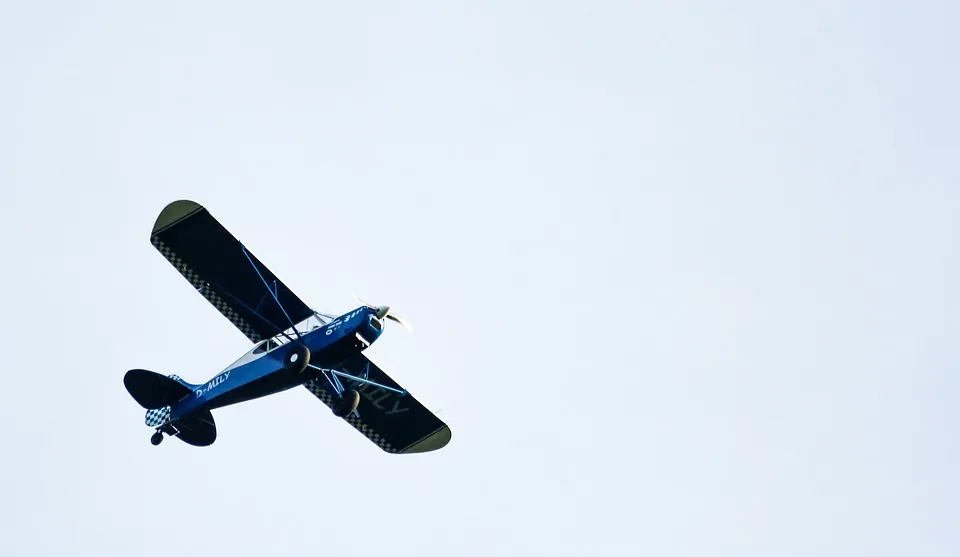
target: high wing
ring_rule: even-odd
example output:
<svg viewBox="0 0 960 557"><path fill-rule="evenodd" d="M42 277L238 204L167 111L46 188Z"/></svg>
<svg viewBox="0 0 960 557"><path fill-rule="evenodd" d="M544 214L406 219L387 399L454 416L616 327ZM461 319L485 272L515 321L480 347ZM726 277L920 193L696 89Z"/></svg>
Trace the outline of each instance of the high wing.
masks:
<svg viewBox="0 0 960 557"><path fill-rule="evenodd" d="M313 311L280 281L202 206L192 201L181 200L170 203L163 209L157 219L151 234L151 242L170 263L216 308L253 342L274 336L312 315ZM268 292L265 281L273 292ZM279 300L279 306L273 295Z"/></svg>
<svg viewBox="0 0 960 557"><path fill-rule="evenodd" d="M353 381L345 381L344 387L356 389L362 396L356 412L344 418L347 422L386 452L407 454L434 451L447 445L452 435L449 427L408 393L403 394L395 393L374 385ZM360 352L336 367L343 372L356 376L366 376L369 380L393 388L404 389ZM313 394L332 409L339 398L332 386L323 376L303 385Z"/></svg>

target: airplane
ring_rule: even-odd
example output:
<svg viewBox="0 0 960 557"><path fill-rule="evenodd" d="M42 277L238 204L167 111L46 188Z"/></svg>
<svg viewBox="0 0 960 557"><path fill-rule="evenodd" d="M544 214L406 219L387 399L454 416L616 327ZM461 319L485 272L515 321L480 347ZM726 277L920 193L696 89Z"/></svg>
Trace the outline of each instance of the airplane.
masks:
<svg viewBox="0 0 960 557"><path fill-rule="evenodd" d="M149 236L152 244L191 285L254 344L252 348L208 381L198 384L189 383L176 375L166 375L142 369L129 369L123 379L126 390L146 411L145 424L155 430L150 439L154 446L161 444L165 434L197 447L211 446L218 436L212 410L301 387L325 404L337 418L341 418L388 454L408 454L435 451L448 445L452 435L449 427L362 353L380 337L388 320L410 329L410 325L386 306L375 306L356 298L361 305L340 316L317 312L306 305L200 204L185 199L169 203L160 213Z"/></svg>

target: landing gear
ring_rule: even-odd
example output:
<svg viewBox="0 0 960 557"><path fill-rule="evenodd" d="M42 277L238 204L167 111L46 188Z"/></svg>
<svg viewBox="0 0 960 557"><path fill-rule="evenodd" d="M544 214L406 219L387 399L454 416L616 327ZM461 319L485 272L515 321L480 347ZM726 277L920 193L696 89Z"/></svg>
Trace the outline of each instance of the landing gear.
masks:
<svg viewBox="0 0 960 557"><path fill-rule="evenodd" d="M347 389L342 392L340 400L335 405L333 409L334 415L343 418L349 415L358 408L360 400L360 393L354 389Z"/></svg>
<svg viewBox="0 0 960 557"><path fill-rule="evenodd" d="M161 431L157 431L151 436L150 441L152 445L157 446L163 441L163 434Z"/></svg>
<svg viewBox="0 0 960 557"><path fill-rule="evenodd" d="M309 363L311 354L308 348L304 345L296 344L288 351L284 359L283 367L288 371L295 373L300 373L306 368Z"/></svg>

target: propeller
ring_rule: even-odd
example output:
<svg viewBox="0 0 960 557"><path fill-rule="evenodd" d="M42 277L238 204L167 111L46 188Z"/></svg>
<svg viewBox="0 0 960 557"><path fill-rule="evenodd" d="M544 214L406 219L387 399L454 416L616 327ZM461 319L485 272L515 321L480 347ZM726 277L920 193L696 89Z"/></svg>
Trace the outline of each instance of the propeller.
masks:
<svg viewBox="0 0 960 557"><path fill-rule="evenodd" d="M412 325L399 316L392 313L390 306L375 306L367 302L360 298L355 294L352 295L360 304L376 311L376 315L378 319L389 319L399 324L407 330L412 333Z"/></svg>

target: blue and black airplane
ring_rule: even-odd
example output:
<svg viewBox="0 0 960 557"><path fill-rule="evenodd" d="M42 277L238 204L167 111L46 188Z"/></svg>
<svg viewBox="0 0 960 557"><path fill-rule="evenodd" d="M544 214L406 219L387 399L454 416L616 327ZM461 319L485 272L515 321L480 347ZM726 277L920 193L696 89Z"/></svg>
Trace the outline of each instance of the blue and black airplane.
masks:
<svg viewBox="0 0 960 557"><path fill-rule="evenodd" d="M372 306L358 299L362 306L340 316L320 313L308 307L235 238L204 207L192 201L182 200L168 204L159 215L151 233L151 243L205 298L255 344L246 354L205 383L192 385L174 374L168 376L141 369L127 371L123 383L134 400L146 409L146 424L156 430L150 442L158 446L166 433L194 446L210 446L218 435L211 410L284 391L301 386L387 453L420 453L442 449L451 440L450 428L362 353L380 337L388 320L410 327L387 306Z"/></svg>

